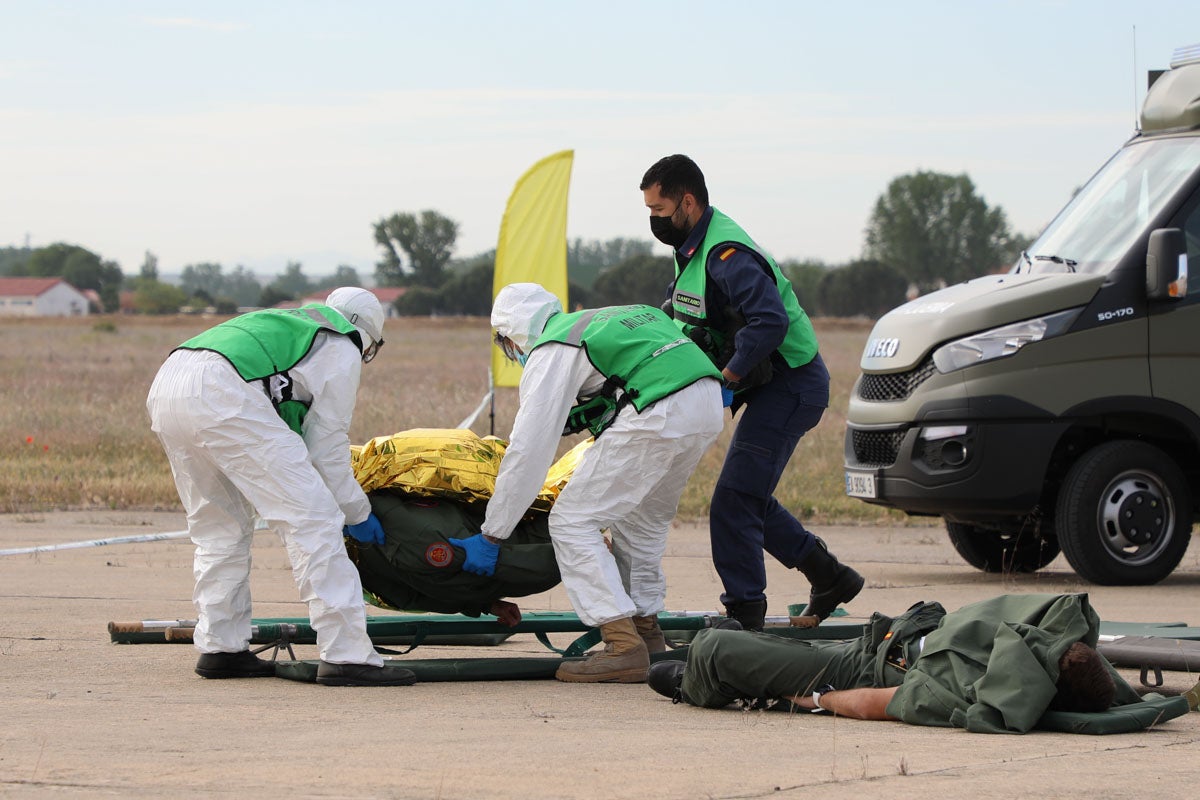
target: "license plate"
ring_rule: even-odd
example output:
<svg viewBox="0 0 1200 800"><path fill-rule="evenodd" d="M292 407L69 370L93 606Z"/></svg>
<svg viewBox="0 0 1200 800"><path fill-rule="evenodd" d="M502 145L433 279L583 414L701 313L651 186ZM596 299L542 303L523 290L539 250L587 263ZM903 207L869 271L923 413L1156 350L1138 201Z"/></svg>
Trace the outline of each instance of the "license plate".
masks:
<svg viewBox="0 0 1200 800"><path fill-rule="evenodd" d="M863 471L845 470L845 491L848 496L863 498L877 498L876 481L876 473L872 471Z"/></svg>

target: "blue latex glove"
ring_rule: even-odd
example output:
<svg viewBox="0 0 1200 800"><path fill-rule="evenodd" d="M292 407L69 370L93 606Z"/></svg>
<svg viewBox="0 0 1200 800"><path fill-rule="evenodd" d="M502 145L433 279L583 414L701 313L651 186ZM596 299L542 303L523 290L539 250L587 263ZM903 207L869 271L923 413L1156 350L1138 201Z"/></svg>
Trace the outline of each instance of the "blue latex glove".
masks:
<svg viewBox="0 0 1200 800"><path fill-rule="evenodd" d="M735 391L723 385L721 390L722 394L723 407L730 407L733 401Z"/></svg>
<svg viewBox="0 0 1200 800"><path fill-rule="evenodd" d="M385 537L382 525L374 513L370 513L367 519L355 525L348 525L344 527L344 534L362 543L380 545L384 543Z"/></svg>
<svg viewBox="0 0 1200 800"><path fill-rule="evenodd" d="M492 576L495 572L500 546L484 539L482 533L463 539L451 538L447 540L451 545L464 549L467 556L463 569L474 574L486 576Z"/></svg>

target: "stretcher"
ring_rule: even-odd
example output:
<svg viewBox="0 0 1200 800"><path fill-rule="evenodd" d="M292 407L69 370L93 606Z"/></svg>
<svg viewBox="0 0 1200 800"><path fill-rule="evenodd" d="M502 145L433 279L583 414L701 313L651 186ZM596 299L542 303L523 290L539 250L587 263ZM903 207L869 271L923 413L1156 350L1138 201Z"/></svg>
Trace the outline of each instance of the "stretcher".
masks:
<svg viewBox="0 0 1200 800"><path fill-rule="evenodd" d="M408 652L422 645L439 646L494 646L515 635L531 633L548 649L565 658L580 657L600 641L599 629L584 624L575 613L567 612L536 612L523 612L521 621L512 627L502 625L495 617L484 615L477 618L449 614L410 614L367 617L367 634L377 647L408 645ZM191 643L195 620L148 619L134 622L108 622L111 642L120 644ZM306 618L267 618L252 620L251 644L278 646L316 644L315 632ZM863 625L836 622L847 613L840 609L818 628L790 628L790 617L767 617L767 625L771 632L801 638L850 638L863 634ZM659 624L668 638L676 643L689 640L696 631L712 626L726 617L716 612L697 612L682 611L659 614ZM547 638L550 633L575 633L580 634L565 648L557 648Z"/></svg>
<svg viewBox="0 0 1200 800"><path fill-rule="evenodd" d="M405 655L420 646L495 646L518 634L533 634L555 657L517 657L407 658L400 662L423 682L551 679L564 659L580 658L601 640L600 631L583 623L576 614L567 612L524 612L521 621L510 628L489 615L473 618L459 615L419 614L367 617L367 632L379 653ZM316 644L316 635L307 618L252 619L251 649L257 654L270 650L278 678L315 683L318 660L297 660L292 645ZM108 623L111 641L118 644L191 643L195 620L161 619ZM659 614L659 623L671 647L664 653L654 654L653 660L685 658L686 644L695 633L725 618L723 614L685 611ZM862 634L864 625L828 623L815 628L790 628L790 617L768 617L770 631L799 638L851 638ZM556 647L548 638L551 633L578 633L566 648ZM282 650L286 650L290 660L278 659ZM398 653L387 647L408 646ZM845 617L844 609L834 613Z"/></svg>
<svg viewBox="0 0 1200 800"><path fill-rule="evenodd" d="M428 659L406 658L403 665L416 671L420 680L465 680L550 678L563 658L579 658L601 641L599 630L583 623L574 612L525 612L517 625L508 628L488 614L477 618L448 614L407 614L367 617L367 632L377 649L388 654L406 654L421 646L493 647L519 634L531 634L555 656L540 658L525 657ZM1163 686L1162 671L1200 672L1200 628L1174 623L1147 623L1101 622L1099 650L1114 666L1140 669L1142 685L1153 688ZM258 618L252 621L251 642L261 652L287 650L293 662L279 661L281 676L301 680L315 678L315 662L296 661L292 645L315 645L316 635L307 618ZM107 623L111 641L120 644L191 643L195 620L149 619L140 621ZM718 612L675 611L659 614L659 622L672 648L655 658L682 658L693 635L725 618ZM863 635L865 624L844 621L846 611L839 609L817 628L791 627L790 616L767 617L766 631L781 636L814 639L845 639ZM566 647L559 648L550 641L549 634L578 634ZM312 665L308 667L283 667L288 663ZM788 612L796 616L800 609L792 607ZM406 647L398 653L385 648Z"/></svg>
<svg viewBox="0 0 1200 800"><path fill-rule="evenodd" d="M1162 674L1164 670L1191 673L1200 672L1200 642L1189 636L1185 638L1168 638L1175 629L1165 628L1156 633L1144 635L1102 635L1097 648L1115 667L1140 669L1140 681L1143 686L1153 688L1161 687L1164 683ZM1165 631L1167 636L1161 634Z"/></svg>
<svg viewBox="0 0 1200 800"><path fill-rule="evenodd" d="M456 615L418 614L368 617L367 632L380 652L390 654L389 646L408 645L401 655L423 645L494 646L518 634L531 634L556 655L539 657L507 657L405 658L397 663L412 671L419 682L522 680L551 680L564 659L578 658L600 641L599 630L586 625L573 613L527 612L516 626L504 627L492 616L473 618ZM1113 655L1122 666L1132 644L1130 659L1140 662L1145 686L1147 669L1159 670L1184 668L1191 671L1200 642L1186 638L1200 631L1180 624L1144 625L1102 622L1100 650ZM1080 734L1113 734L1142 730L1186 713L1196 704L1200 684L1183 696L1166 697L1152 692L1143 695L1141 701L1095 713L1047 711L1037 725L1038 729ZM252 649L255 654L270 650L277 678L315 684L319 660L296 658L292 644L315 644L315 633L305 618L254 619L252 626ZM110 622L108 627L113 643L190 643L194 622L187 620L145 620L127 623ZM717 613L681 612L660 613L659 622L669 645L667 652L651 654L651 661L685 659L691 636L724 618ZM848 623L832 618L813 628L792 627L790 617L767 617L766 631L777 635L810 639L842 639L859 637L866 631L866 623ZM556 648L547 637L552 633L578 633L567 648ZM1130 636L1136 630L1153 631L1154 635ZM1166 658L1184 653L1183 661ZM834 615L845 616L847 612L839 608ZM278 658L285 649L289 659Z"/></svg>

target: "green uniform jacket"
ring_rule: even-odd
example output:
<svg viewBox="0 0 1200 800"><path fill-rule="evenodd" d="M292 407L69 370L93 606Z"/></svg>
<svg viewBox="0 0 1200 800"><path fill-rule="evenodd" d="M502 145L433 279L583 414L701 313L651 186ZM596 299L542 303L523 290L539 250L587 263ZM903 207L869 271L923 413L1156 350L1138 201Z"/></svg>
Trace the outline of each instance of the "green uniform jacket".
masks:
<svg viewBox="0 0 1200 800"><path fill-rule="evenodd" d="M912 724L963 728L973 732L1000 733L1024 733L1036 726L1056 693L1059 657L1077 640L1096 646L1100 621L1086 594L1061 595L1035 594L1029 595L1006 595L968 605L944 617L940 626L927 637L920 655L887 707L888 714ZM1123 705L1140 701L1138 694L1110 667L1118 690L1113 705Z"/></svg>
<svg viewBox="0 0 1200 800"><path fill-rule="evenodd" d="M548 532L548 516L538 513L518 524L511 537L503 542L494 576L481 576L462 570L466 552L447 543L447 538L465 538L480 532L485 508L429 498L417 498L384 490L368 493L371 505L385 532L385 544L367 547L347 538L347 548L360 573L363 588L393 608L402 610L465 614L472 617L487 612L494 600L540 593L555 587L561 580Z"/></svg>

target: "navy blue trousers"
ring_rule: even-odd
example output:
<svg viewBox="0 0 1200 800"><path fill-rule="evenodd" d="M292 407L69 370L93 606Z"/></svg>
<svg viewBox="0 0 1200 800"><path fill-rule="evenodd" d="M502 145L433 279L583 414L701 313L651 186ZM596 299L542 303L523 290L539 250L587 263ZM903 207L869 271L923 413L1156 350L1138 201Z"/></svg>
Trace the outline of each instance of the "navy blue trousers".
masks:
<svg viewBox="0 0 1200 800"><path fill-rule="evenodd" d="M772 495L799 440L819 422L828 404L829 375L819 354L804 367L778 370L772 381L755 390L741 412L710 504L710 533L713 562L723 584L722 604L765 599L766 583L764 551L788 568L796 568L815 543L813 535Z"/></svg>

